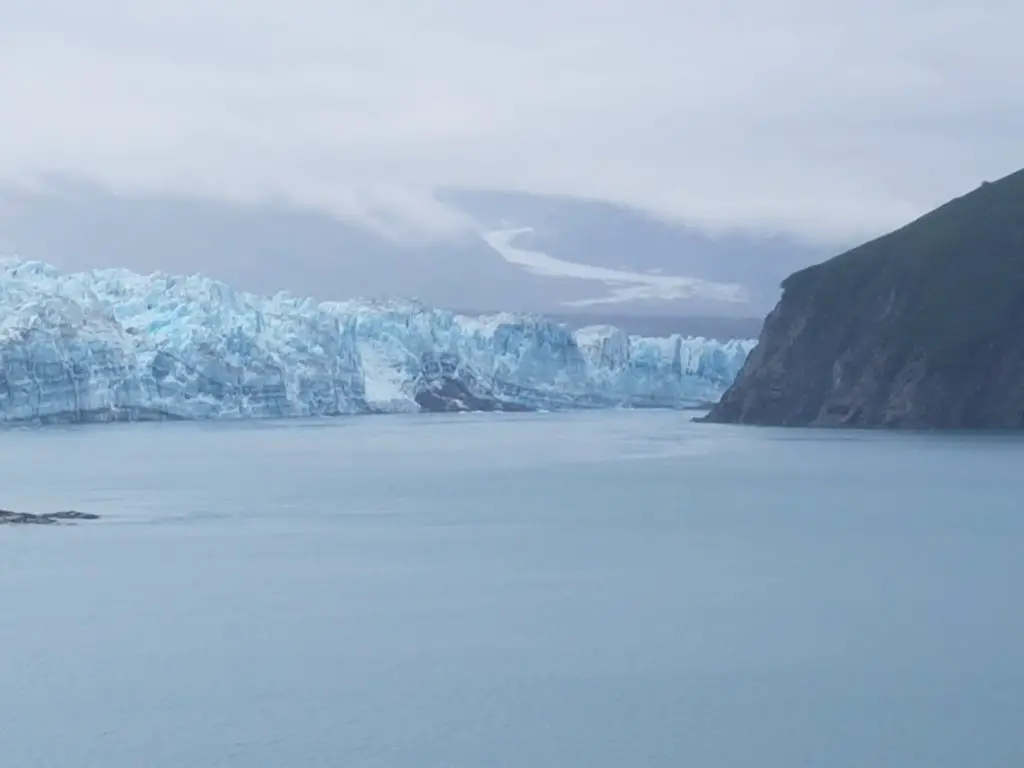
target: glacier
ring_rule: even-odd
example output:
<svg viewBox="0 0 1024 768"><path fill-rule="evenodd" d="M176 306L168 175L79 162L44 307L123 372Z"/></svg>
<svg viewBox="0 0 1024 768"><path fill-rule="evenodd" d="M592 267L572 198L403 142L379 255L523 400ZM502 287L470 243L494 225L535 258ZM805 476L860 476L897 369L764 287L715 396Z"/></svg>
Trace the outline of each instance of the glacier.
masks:
<svg viewBox="0 0 1024 768"><path fill-rule="evenodd" d="M317 301L284 293L259 298L203 276L142 275L118 268L65 274L45 263L6 258L0 261L0 423L47 423L181 419L270 418L442 410L548 410L621 407L686 408L717 400L738 373L757 340L714 341L701 338L633 336L609 325L573 330L535 315L501 314L473 317L429 307L415 301Z"/></svg>

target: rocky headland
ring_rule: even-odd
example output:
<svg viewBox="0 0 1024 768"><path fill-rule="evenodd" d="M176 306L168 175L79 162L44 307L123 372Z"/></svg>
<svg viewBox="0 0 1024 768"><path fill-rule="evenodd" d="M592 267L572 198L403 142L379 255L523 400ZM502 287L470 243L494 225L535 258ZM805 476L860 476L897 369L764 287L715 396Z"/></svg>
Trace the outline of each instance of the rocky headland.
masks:
<svg viewBox="0 0 1024 768"><path fill-rule="evenodd" d="M1024 429L1024 171L1020 171L950 202L898 230L786 278L780 302L766 318L758 342L732 385L704 421L781 426L835 426L934 429Z"/></svg>

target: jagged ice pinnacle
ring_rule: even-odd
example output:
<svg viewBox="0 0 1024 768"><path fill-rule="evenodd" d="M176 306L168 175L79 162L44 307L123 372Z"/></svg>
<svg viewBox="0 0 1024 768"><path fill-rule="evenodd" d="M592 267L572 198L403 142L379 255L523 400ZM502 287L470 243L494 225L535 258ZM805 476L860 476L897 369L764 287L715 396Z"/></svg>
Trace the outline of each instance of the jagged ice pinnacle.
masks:
<svg viewBox="0 0 1024 768"><path fill-rule="evenodd" d="M410 302L319 302L283 294L259 298L202 276L139 275L119 268L67 274L40 262L0 260L0 422L41 422L288 417L427 410L520 410L619 407L686 407L717 399L734 379L756 341L721 342L675 336L652 338L631 336L607 325L574 331L536 316L504 314L471 318Z"/></svg>

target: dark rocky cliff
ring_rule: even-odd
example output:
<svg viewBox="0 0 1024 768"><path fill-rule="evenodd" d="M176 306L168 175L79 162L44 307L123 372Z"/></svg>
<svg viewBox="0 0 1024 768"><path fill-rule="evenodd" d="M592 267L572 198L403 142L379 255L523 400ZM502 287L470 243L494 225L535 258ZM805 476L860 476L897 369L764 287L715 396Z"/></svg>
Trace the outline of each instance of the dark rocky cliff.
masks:
<svg viewBox="0 0 1024 768"><path fill-rule="evenodd" d="M1023 170L956 199L899 230L786 278L782 298L766 319L758 343L736 381L709 414L706 421L749 424L966 429L1024 429L1024 174Z"/></svg>

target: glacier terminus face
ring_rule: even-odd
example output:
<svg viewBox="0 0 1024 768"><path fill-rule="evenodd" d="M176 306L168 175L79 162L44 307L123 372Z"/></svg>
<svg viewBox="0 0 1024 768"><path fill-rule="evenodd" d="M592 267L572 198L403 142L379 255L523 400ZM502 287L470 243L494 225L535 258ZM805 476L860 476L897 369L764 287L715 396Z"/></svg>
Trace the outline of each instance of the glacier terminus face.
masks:
<svg viewBox="0 0 1024 768"><path fill-rule="evenodd" d="M427 307L415 302L319 302L283 294L259 298L203 276L141 275L113 268L66 275L39 261L1 260L0 269L0 422L35 423L168 419L270 418L429 410L543 410L620 407L683 408L717 400L738 373L756 340L720 342L698 338L630 336L608 325L574 331L536 316L508 314L472 317Z"/></svg>

